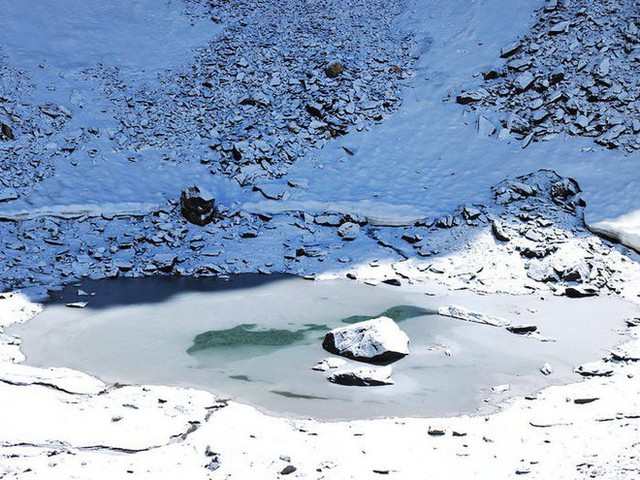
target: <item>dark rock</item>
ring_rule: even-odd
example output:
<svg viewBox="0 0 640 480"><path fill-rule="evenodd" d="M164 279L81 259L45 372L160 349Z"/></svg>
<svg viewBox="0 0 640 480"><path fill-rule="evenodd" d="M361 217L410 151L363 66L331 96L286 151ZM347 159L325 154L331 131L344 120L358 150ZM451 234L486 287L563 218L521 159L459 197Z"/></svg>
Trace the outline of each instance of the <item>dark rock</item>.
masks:
<svg viewBox="0 0 640 480"><path fill-rule="evenodd" d="M291 465L287 465L280 473L282 475L288 475L297 471L297 468L295 466Z"/></svg>
<svg viewBox="0 0 640 480"><path fill-rule="evenodd" d="M554 199L565 200L570 197L574 196L581 192L581 190L577 182L573 179L569 178L566 178L561 181L556 182L552 184L551 189L551 194Z"/></svg>
<svg viewBox="0 0 640 480"><path fill-rule="evenodd" d="M15 137L11 128L8 124L4 123L0 123L0 131L2 135L3 136L11 140L15 140Z"/></svg>
<svg viewBox="0 0 640 480"><path fill-rule="evenodd" d="M594 296L598 294L598 290L596 287L588 285L580 285L582 286L568 287L565 290L565 295L570 298L580 298L585 297Z"/></svg>
<svg viewBox="0 0 640 480"><path fill-rule="evenodd" d="M505 328L512 333L522 335L522 334L531 333L537 331L537 326L535 325L531 325L528 324L524 325L510 325Z"/></svg>
<svg viewBox="0 0 640 480"><path fill-rule="evenodd" d="M335 61L326 67L324 71L326 76L330 78L335 78L344 73L344 68L340 62L336 61Z"/></svg>
<svg viewBox="0 0 640 480"><path fill-rule="evenodd" d="M494 236L497 240L507 242L511 240L510 236L506 234L502 226L497 222L493 221L491 225L492 225L492 232Z"/></svg>
<svg viewBox="0 0 640 480"><path fill-rule="evenodd" d="M489 93L485 90L478 90L476 91L469 91L461 92L456 98L457 103L465 105L483 100Z"/></svg>
<svg viewBox="0 0 640 480"><path fill-rule="evenodd" d="M313 117L318 119L322 119L324 115L322 105L321 105L317 103L309 103L311 104L307 104L305 108L308 113Z"/></svg>
<svg viewBox="0 0 640 480"><path fill-rule="evenodd" d="M214 206L215 201L212 195L203 188L198 186L191 186L182 192L181 199L181 211L183 216L191 223L201 226L205 225L213 221L216 216L216 212Z"/></svg>
<svg viewBox="0 0 640 480"><path fill-rule="evenodd" d="M588 377L592 377L601 376L605 377L613 375L613 369L607 364L603 362L599 361L600 362L593 362L584 364L575 369L575 372L583 376Z"/></svg>
<svg viewBox="0 0 640 480"><path fill-rule="evenodd" d="M411 244L417 243L423 239L422 235L416 231L412 230L408 231L407 231L402 235L402 239Z"/></svg>
<svg viewBox="0 0 640 480"><path fill-rule="evenodd" d="M364 367L338 371L328 376L327 379L332 383L349 386L377 386L390 385L394 383L391 377L392 370L390 366L378 367L369 367Z"/></svg>

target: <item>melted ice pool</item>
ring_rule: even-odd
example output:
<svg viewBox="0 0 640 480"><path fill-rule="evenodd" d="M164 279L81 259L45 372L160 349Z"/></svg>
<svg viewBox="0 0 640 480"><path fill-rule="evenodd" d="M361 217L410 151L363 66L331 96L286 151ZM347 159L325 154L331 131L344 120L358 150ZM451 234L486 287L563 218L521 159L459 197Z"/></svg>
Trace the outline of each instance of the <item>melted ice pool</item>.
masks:
<svg viewBox="0 0 640 480"><path fill-rule="evenodd" d="M546 385L579 379L572 369L581 363L596 360L624 338L618 333L624 318L638 313L633 305L611 298L580 299L500 296L479 296L465 291L433 296L394 287L373 287L347 281L312 282L297 278L244 275L229 280L157 278L104 280L66 288L46 307L45 311L27 324L14 327L13 332L22 338L28 365L71 367L108 381L198 387L273 413L329 419L346 419L394 416L439 416L488 411L498 401L510 395L531 393ZM411 339L411 355L392 364L395 385L379 387L348 387L327 382L324 373L310 370L319 360L331 356L320 347L326 330L384 312L394 318ZM438 307L453 304L502 317L514 323L536 323L541 335L556 340L548 343L511 333L504 329L435 315ZM500 394L492 392L491 387L509 383L510 391ZM547 361L555 370L547 377L538 370ZM88 301L86 308L68 308L67 302ZM78 296L78 288L95 295Z"/></svg>

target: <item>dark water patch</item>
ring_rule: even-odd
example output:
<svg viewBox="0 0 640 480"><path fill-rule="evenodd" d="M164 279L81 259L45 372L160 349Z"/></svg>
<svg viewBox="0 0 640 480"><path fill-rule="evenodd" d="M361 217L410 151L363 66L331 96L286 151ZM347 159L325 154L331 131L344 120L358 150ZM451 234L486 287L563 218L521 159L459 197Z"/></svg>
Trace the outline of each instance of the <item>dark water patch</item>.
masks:
<svg viewBox="0 0 640 480"><path fill-rule="evenodd" d="M80 301L87 302L86 309L106 309L120 306L162 303L182 294L217 292L230 292L234 290L244 290L262 287L271 283L289 280L297 277L285 274L274 274L266 276L259 274L243 274L229 277L210 277L204 278L161 276L137 278L121 277L96 280L87 280L66 285L62 290L50 292L49 299L44 303L50 305L71 303Z"/></svg>
<svg viewBox="0 0 640 480"><path fill-rule="evenodd" d="M433 310L431 310L411 305L400 305L392 307L377 315L355 315L342 319L342 323L351 324L384 316L392 319L397 322L401 322L413 318L433 314Z"/></svg>
<svg viewBox="0 0 640 480"><path fill-rule="evenodd" d="M229 329L209 331L198 335L193 339L193 344L186 352L192 354L202 350L217 348L222 348L250 346L273 347L282 347L295 344L304 341L307 337L308 332L329 329L326 325L309 325L308 328L297 330L275 329L265 329L255 324L243 324Z"/></svg>

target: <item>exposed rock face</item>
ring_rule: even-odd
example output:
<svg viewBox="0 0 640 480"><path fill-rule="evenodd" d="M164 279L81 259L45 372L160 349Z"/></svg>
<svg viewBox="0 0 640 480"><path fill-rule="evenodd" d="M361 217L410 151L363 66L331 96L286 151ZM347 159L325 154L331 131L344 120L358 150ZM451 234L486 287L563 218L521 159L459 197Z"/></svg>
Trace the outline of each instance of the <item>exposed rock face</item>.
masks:
<svg viewBox="0 0 640 480"><path fill-rule="evenodd" d="M390 366L378 367L372 367L368 366L335 372L327 377L330 382L343 385L356 386L376 386L389 385L394 383L391 378L392 370Z"/></svg>
<svg viewBox="0 0 640 480"><path fill-rule="evenodd" d="M393 320L387 317L381 317L376 319L360 322L344 327L334 329L326 334L323 344L323 348L332 353L356 360L373 363L394 361L409 354L409 338L397 325Z"/></svg>
<svg viewBox="0 0 640 480"><path fill-rule="evenodd" d="M191 223L202 226L211 222L215 217L215 212L214 205L215 201L212 195L202 187L196 186L191 186L182 192L181 199L181 207L182 215Z"/></svg>

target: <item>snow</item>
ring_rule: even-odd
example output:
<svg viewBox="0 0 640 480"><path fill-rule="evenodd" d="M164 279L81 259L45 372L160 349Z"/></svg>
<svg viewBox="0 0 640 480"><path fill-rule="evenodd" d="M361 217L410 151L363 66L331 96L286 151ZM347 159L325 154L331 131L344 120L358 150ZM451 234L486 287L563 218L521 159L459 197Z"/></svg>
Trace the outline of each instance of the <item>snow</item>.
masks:
<svg viewBox="0 0 640 480"><path fill-rule="evenodd" d="M42 308L28 300L64 278L142 273L130 248L117 249L135 234L164 225L169 232L181 229L167 211L186 186L200 183L213 192L218 203L238 213L221 232L205 232L215 271L291 271L328 277L349 274L371 284L393 279L404 284L435 279L449 287L517 293L545 290L562 294L565 285L545 284L527 276L542 263L517 253L537 243L521 238L500 244L486 228L438 232L424 262L416 262L416 252L402 242L402 228L361 233L346 245L329 227L317 228L306 216L329 211L364 215L371 224L403 226L425 217L449 215L461 205L488 204L487 222L498 212L508 227L514 212L496 209L490 188L503 180L547 168L576 179L584 191L586 223L595 231L639 250L640 232L638 155L606 150L585 138L560 136L547 142L484 137L498 121L494 110L470 112L452 101L461 90L481 88L480 70L503 63L499 50L527 32L539 0L410 0L403 14L394 20L399 37L411 31L415 63L403 71L402 105L379 125L362 120L352 132L304 155L283 177L265 182L263 192L282 192L281 200L269 200L217 169L198 161L210 154L209 138L199 139L200 131L172 132L166 144L149 145L151 134L132 139L121 137L123 123L144 123L128 109L147 113L169 103L179 86L169 85L165 74L188 71L199 47L238 26L239 10L217 24L192 1L0 0L1 121L12 120L16 141L0 140L3 168L0 219L38 221L2 223L2 284L39 283L39 289L0 299L0 326L27 319ZM517 399L499 414L486 417L339 423L296 422L262 415L250 407L219 402L204 392L140 386L117 388L96 395L101 383L85 375L59 369L36 371L3 363L0 387L3 460L0 477L67 478L77 475L117 478L134 469L137 478L179 477L206 478L220 459L220 475L272 478L288 464L281 457L290 455L300 477L350 478L369 478L373 471L407 477L426 470L435 478L500 478L528 472L528 478L637 478L638 401L639 362L611 362L613 376L545 390L535 400ZM568 237L546 265L570 255L595 261L588 280L597 280L601 289L638 302L638 256L590 237L576 218L560 219L553 238ZM20 361L19 340L0 333L2 362ZM197 271L201 259L184 246L176 273ZM196 106L179 96L181 120L202 117ZM111 267L92 268L90 255L112 250ZM638 359L637 338L613 354ZM132 108L127 104L151 97L158 105ZM268 226L250 214L278 213ZM233 237L250 226L255 243ZM204 242L191 230L186 240L200 249ZM443 436L427 436L431 423L447 433ZM54 222L51 217L80 218L79 222ZM323 2L303 2L309 13ZM601 75L611 67L606 59L598 65ZM303 5L273 2L281 9ZM339 48L328 46L323 53L333 56ZM451 432L455 430L468 434L463 441ZM371 54L355 51L354 60ZM354 16L371 14L362 7ZM229 88L225 101L238 93ZM328 139L310 142L319 147ZM572 28L563 22L556 29Z"/></svg>

